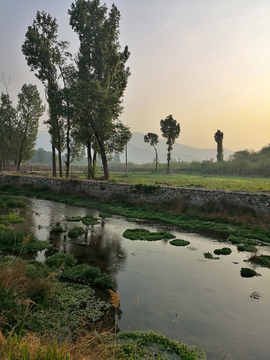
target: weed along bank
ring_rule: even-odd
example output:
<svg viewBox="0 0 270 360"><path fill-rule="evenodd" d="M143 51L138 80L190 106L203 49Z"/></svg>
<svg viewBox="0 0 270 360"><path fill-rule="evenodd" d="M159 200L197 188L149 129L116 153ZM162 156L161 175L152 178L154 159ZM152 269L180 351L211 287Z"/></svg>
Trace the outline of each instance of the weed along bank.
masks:
<svg viewBox="0 0 270 360"><path fill-rule="evenodd" d="M157 185L147 185L139 184L135 185L114 183L115 182L91 181L81 181L74 179L60 179L41 177L36 177L0 174L0 182L5 183L10 183L16 186L39 188L46 186L51 190L55 192L80 193L85 193L90 196L103 197L115 195L127 196L131 198L137 199L141 198L149 201L160 202L168 201L177 198L185 201L193 205L201 205L207 202L212 201L217 203L224 200L233 205L244 206L251 207L257 211L261 212L270 213L270 194L257 192L256 193L215 189L175 187L164 187Z"/></svg>

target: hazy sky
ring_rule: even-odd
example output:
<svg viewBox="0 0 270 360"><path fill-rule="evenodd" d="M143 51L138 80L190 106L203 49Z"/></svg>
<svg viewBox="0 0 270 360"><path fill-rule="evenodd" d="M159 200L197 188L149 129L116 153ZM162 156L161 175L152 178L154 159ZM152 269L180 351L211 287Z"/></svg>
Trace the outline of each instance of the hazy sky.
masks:
<svg viewBox="0 0 270 360"><path fill-rule="evenodd" d="M180 123L181 133L177 143L202 148L215 148L214 134L218 129L224 132L224 147L235 151L247 148L257 150L270 142L270 0L114 0L121 13L120 30L121 34L120 41L122 46L128 45L131 55L128 64L132 72L124 98L125 109L121 121L130 126L131 130L143 133L154 132L160 136L160 120L171 114ZM71 53L76 53L78 49L77 37L68 24L69 18L66 11L70 8L71 0L0 0L0 50L0 74L4 74L6 78L11 77L9 91L14 103L23 83L35 83L44 97L44 90L27 65L21 50L27 28L32 23L37 11L44 10L57 18L59 27L59 39L71 41ZM5 91L4 85L0 82L0 91ZM109 8L113 1L105 1Z"/></svg>

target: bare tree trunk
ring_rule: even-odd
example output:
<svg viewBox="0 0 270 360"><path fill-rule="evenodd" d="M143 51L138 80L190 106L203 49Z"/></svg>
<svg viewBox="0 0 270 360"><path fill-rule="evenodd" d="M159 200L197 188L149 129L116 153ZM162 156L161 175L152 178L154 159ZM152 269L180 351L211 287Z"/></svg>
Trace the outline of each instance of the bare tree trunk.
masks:
<svg viewBox="0 0 270 360"><path fill-rule="evenodd" d="M52 176L55 177L57 176L56 167L56 163L55 159L56 161L55 156L56 158L55 148L56 147L52 146Z"/></svg>
<svg viewBox="0 0 270 360"><path fill-rule="evenodd" d="M91 145L90 141L87 145L87 153L88 163L88 167L87 174L88 180L91 180L92 178L92 160L91 149Z"/></svg>

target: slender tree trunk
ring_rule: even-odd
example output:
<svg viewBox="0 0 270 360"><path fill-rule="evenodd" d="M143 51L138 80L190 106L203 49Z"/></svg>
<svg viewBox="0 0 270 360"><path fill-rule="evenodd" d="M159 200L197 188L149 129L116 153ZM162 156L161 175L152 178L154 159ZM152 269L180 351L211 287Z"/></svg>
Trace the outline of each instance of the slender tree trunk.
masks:
<svg viewBox="0 0 270 360"><path fill-rule="evenodd" d="M99 145L101 158L102 160L103 170L104 174L104 178L107 182L110 178L109 171L107 161L105 150L102 142L97 133L95 131L95 135Z"/></svg>
<svg viewBox="0 0 270 360"><path fill-rule="evenodd" d="M156 160L155 158L156 166L156 173L157 171L158 157L157 149L155 148L154 148L156 153Z"/></svg>
<svg viewBox="0 0 270 360"><path fill-rule="evenodd" d="M56 161L55 156L56 158L55 148L56 147L52 146L52 176L55 177L57 176L56 167L56 163L55 159Z"/></svg>
<svg viewBox="0 0 270 360"><path fill-rule="evenodd" d="M66 145L67 149L66 170L66 178L69 178L70 172L70 121L69 116L68 114L67 121L67 130Z"/></svg>
<svg viewBox="0 0 270 360"><path fill-rule="evenodd" d="M63 176L62 169L62 162L61 155L62 155L60 147L58 149L58 156L59 172L60 178L64 177Z"/></svg>
<svg viewBox="0 0 270 360"><path fill-rule="evenodd" d="M87 145L87 154L88 164L88 168L87 172L88 180L91 180L92 178L92 160L91 149L91 145L90 141Z"/></svg>

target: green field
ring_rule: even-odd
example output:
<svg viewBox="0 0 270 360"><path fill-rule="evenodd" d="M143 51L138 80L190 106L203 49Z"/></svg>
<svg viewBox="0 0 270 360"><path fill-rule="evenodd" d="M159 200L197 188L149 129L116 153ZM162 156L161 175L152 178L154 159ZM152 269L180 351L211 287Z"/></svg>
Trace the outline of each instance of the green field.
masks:
<svg viewBox="0 0 270 360"><path fill-rule="evenodd" d="M241 191L249 191L253 192L260 191L270 191L270 178L255 178L231 176L204 175L182 174L172 174L168 175L163 173L142 173L128 174L127 178L124 174L110 173L112 181L119 183L138 184L138 183L150 185L150 184L155 185L177 187L202 187L214 189L219 189Z"/></svg>

